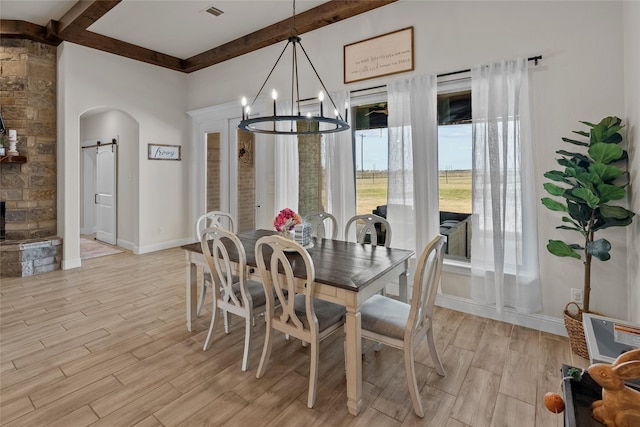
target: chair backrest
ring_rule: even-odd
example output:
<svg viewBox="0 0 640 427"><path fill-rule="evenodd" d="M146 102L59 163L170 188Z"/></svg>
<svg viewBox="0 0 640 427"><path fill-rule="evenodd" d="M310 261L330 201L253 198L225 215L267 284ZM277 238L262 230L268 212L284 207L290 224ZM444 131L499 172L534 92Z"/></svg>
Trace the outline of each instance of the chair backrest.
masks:
<svg viewBox="0 0 640 427"><path fill-rule="evenodd" d="M327 212L321 211L317 211L319 212L314 212L307 215L303 218L303 222L309 223L311 226L311 232L312 236L323 238L327 237L326 230L326 222L329 221L331 229L331 239L336 239L338 231L338 226L336 218L331 214Z"/></svg>
<svg viewBox="0 0 640 427"><path fill-rule="evenodd" d="M389 247L391 243L391 228L389 222L384 218L374 214L366 214L364 215L357 215L350 218L345 227L345 239L348 239L349 230L352 224L356 224L359 222L364 224L360 230L356 232L356 241L359 243L366 243L366 237L368 233L370 236L370 243L374 246L378 244L378 233L384 231L385 237L384 242L384 246ZM383 226L385 230L381 230Z"/></svg>
<svg viewBox="0 0 640 427"><path fill-rule="evenodd" d="M299 339L306 339L318 333L318 321L314 310L313 297L315 274L314 264L309 254L301 245L290 239L276 235L261 237L256 243L255 253L257 263L265 290L267 305L267 314L272 320L272 326ZM296 294L305 294L306 319L302 319L295 313L295 300ZM294 276L294 266L301 264L306 273L306 279L299 279ZM276 295L281 307L277 309L279 315L275 318L275 299ZM297 287L301 280L305 282L304 286ZM269 264L267 268L266 262L267 258Z"/></svg>
<svg viewBox="0 0 640 427"><path fill-rule="evenodd" d="M196 222L195 226L196 230L196 236L200 237L204 229L211 227L218 227L236 233L236 222L232 215L226 212L218 211L210 211L200 216Z"/></svg>
<svg viewBox="0 0 640 427"><path fill-rule="evenodd" d="M220 298L225 302L234 306L244 308L249 306L248 303L251 299L250 295L246 290L245 281L246 276L245 272L246 268L246 254L243 246L238 237L233 233L218 227L210 227L203 230L200 236L201 247L206 260L210 275L213 279L215 286L213 286L216 297ZM237 271L234 271L229 255L231 250L238 254ZM239 279L242 301L238 299L233 289L234 281ZM233 274L237 274L236 278Z"/></svg>
<svg viewBox="0 0 640 427"><path fill-rule="evenodd" d="M432 318L434 304L440 282L440 279L444 256L444 250L445 240L444 236L438 235L426 246L418 262L416 268L411 299L411 307L404 337L406 341L410 335L424 327L429 326Z"/></svg>

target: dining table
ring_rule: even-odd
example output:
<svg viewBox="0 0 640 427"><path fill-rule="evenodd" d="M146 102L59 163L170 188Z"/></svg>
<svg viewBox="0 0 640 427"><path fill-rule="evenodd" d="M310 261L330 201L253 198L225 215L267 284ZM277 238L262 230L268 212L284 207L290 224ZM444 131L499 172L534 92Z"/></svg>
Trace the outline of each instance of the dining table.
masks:
<svg viewBox="0 0 640 427"><path fill-rule="evenodd" d="M399 299L407 302L407 289L409 261L415 253L410 250L313 237L307 250L314 264L315 272L314 297L342 305L346 308L345 331L345 362L347 397L347 405L350 413L357 416L362 406L362 366L361 319L359 308L368 298L384 289L387 284L397 280L399 287ZM202 269L206 264L200 242L181 246L184 251L186 259L186 311L187 329L191 331L197 315L197 283L198 269ZM260 280L255 253L255 244L261 237L276 234L276 231L260 229L237 234L246 252L247 270L252 279ZM295 277L304 278L304 268L294 268ZM238 261L237 253L232 249L229 254L232 263ZM291 257L300 256L292 253ZM304 286L303 279L300 286Z"/></svg>

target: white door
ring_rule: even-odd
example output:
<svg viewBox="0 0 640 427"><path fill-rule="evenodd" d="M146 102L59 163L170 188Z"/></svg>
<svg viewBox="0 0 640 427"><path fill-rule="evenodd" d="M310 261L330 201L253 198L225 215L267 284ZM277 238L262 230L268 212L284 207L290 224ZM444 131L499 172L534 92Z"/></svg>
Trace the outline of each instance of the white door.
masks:
<svg viewBox="0 0 640 427"><path fill-rule="evenodd" d="M110 244L115 245L117 237L116 228L116 187L117 144L112 144L107 146L98 147L97 151L96 168L96 192L95 196L96 218L96 239Z"/></svg>

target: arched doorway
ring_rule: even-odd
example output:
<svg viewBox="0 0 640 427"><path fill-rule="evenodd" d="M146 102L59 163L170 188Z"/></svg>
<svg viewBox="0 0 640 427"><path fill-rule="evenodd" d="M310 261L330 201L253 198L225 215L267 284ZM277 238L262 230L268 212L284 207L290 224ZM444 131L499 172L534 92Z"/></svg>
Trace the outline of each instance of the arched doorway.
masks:
<svg viewBox="0 0 640 427"><path fill-rule="evenodd" d="M133 117L122 111L116 109L96 108L83 113L80 118L81 165L80 170L80 234L95 236L100 240L132 251L138 243L138 170L139 124Z"/></svg>

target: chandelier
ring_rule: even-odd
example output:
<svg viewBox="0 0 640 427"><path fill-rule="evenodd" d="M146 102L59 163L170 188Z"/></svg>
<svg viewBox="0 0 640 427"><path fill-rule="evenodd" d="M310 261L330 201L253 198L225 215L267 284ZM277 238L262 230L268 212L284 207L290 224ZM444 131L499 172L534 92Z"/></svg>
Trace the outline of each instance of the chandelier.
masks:
<svg viewBox="0 0 640 427"><path fill-rule="evenodd" d="M288 37L288 41L252 102L248 106L246 97L242 97L242 120L237 127L243 130L256 133L287 135L304 135L333 133L348 130L350 127L346 120L348 115L348 104L345 104L344 120L335 104L301 42L301 38L296 34L295 23L295 0L293 1L292 35ZM292 53L291 82L291 115L278 115L276 102L278 98L277 90L273 89L271 94L273 102L273 115L250 117L251 108L259 97L284 54L290 46ZM300 99L298 67L298 47L300 48L316 76L322 88L317 98L320 104L319 115L309 113L302 115L300 111ZM325 116L323 106L325 93L334 109L333 117Z"/></svg>

